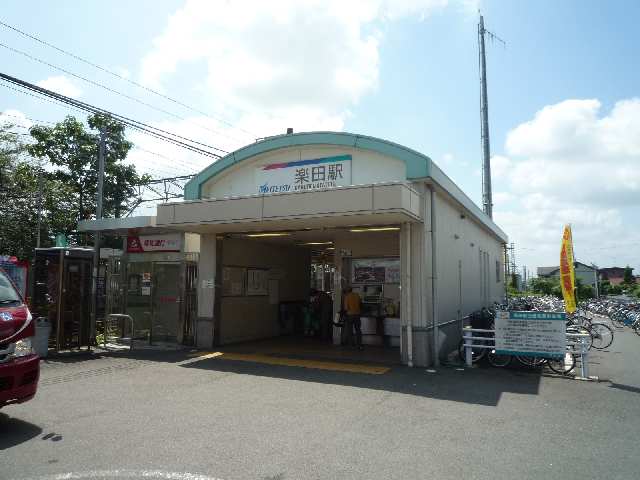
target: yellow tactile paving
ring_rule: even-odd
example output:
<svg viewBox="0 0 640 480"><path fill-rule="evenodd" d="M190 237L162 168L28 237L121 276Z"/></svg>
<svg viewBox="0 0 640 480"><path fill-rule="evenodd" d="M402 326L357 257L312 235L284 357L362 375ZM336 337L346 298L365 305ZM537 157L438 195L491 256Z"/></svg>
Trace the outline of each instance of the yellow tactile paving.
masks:
<svg viewBox="0 0 640 480"><path fill-rule="evenodd" d="M197 356L196 361L211 358L227 360L253 362L273 365L297 367L325 370L357 373L374 374L378 375L383 374L389 371L390 367L366 364L357 364L317 360L277 357L261 354L256 354L212 352Z"/></svg>

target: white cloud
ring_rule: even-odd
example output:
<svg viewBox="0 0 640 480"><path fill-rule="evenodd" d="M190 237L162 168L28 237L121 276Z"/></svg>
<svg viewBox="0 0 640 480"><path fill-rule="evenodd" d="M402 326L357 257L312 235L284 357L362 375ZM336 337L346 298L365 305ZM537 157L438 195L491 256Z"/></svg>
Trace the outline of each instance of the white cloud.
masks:
<svg viewBox="0 0 640 480"><path fill-rule="evenodd" d="M8 109L0 112L0 126L13 127L12 130L20 131L25 130L18 127L24 127L28 129L33 125L32 121L28 119L24 113L18 110L12 109Z"/></svg>
<svg viewBox="0 0 640 480"><path fill-rule="evenodd" d="M83 94L82 90L75 85L64 75L53 76L41 81L37 83L38 86L72 98L78 98Z"/></svg>
<svg viewBox="0 0 640 480"><path fill-rule="evenodd" d="M366 94L376 89L379 71L379 46L382 36L380 26L385 22L410 17L420 20L433 11L444 7L449 0L362 0L345 2L341 0L288 0L227 2L223 1L187 0L183 7L170 16L163 32L154 39L153 47L141 61L141 82L160 90L182 66L192 63L207 65L207 76L198 88L203 94L204 109L219 111L223 107L227 118L232 118L234 123L249 123L257 136L265 136L283 132L286 127L293 127L296 131L326 128L341 129L352 107Z"/></svg>
<svg viewBox="0 0 640 480"><path fill-rule="evenodd" d="M606 258L607 245L622 239L640 238L640 228L635 220L640 200L640 99L628 99L616 103L609 113L603 113L601 103L594 99L577 100L573 99L544 107L533 118L510 131L505 146L508 157L493 157L494 174L518 201L508 204L497 203L496 220L510 235L515 242L532 251L523 255L536 266L557 263L557 252L563 225L568 222L573 225L575 246L579 261L591 261L604 265L611 264L614 258L621 263L639 264L633 250L620 251L616 257Z"/></svg>
<svg viewBox="0 0 640 480"><path fill-rule="evenodd" d="M497 179L502 178L507 174L511 165L510 159L503 156L495 155L490 158L491 172L492 177Z"/></svg>

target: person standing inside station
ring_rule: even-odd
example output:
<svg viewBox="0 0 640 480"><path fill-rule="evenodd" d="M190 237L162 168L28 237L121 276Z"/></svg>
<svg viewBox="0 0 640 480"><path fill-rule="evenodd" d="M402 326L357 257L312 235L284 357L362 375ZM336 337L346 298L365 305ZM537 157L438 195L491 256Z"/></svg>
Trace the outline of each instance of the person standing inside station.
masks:
<svg viewBox="0 0 640 480"><path fill-rule="evenodd" d="M354 341L353 335L355 330L355 341L359 350L363 349L362 343L361 320L361 301L360 297L351 287L347 287L345 291L346 293L343 300L344 307L346 315L344 328L346 329L345 343L348 345L353 345Z"/></svg>

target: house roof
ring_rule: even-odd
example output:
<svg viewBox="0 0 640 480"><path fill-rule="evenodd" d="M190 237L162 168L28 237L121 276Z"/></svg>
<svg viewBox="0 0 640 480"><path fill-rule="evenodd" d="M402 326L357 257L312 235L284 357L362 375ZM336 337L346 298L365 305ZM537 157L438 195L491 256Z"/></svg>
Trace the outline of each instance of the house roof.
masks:
<svg viewBox="0 0 640 480"><path fill-rule="evenodd" d="M553 267L537 267L537 272L538 276L546 276L551 274L555 271L560 269L557 265Z"/></svg>
<svg viewBox="0 0 640 480"><path fill-rule="evenodd" d="M547 276L552 275L558 271L560 267L558 266L554 266L552 267L537 267L537 272L538 276ZM588 265L581 262L574 262L575 266L580 266L593 270L594 267Z"/></svg>

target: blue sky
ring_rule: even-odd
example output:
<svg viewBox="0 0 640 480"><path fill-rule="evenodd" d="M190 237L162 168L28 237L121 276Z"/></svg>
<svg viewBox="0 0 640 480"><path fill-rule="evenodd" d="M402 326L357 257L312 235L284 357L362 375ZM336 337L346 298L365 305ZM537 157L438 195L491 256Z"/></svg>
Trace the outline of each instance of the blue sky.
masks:
<svg viewBox="0 0 640 480"><path fill-rule="evenodd" d="M182 1L42 2L4 1L0 20L214 115L220 122L168 102L45 47L0 26L0 42L179 115L185 122L122 98L0 47L0 71L74 95L79 99L229 149L292 126L297 130L337 129L379 136L414 148L432 157L476 202L480 203L479 93L477 63L477 7L481 6L487 26L508 44L488 43L490 119L494 166L495 218L516 243L517 261L531 267L555 264L563 223L572 222L577 259L605 266L630 264L640 270L637 254L640 238L637 215L640 192L640 108L637 70L639 2L553 1L485 1L425 0L342 2L268 2L188 2ZM130 157L140 168L158 177L197 171L209 161L132 133L131 139L143 148L175 158L173 162L136 150ZM69 111L19 94L0 86L0 111L15 111L37 120L58 121Z"/></svg>

